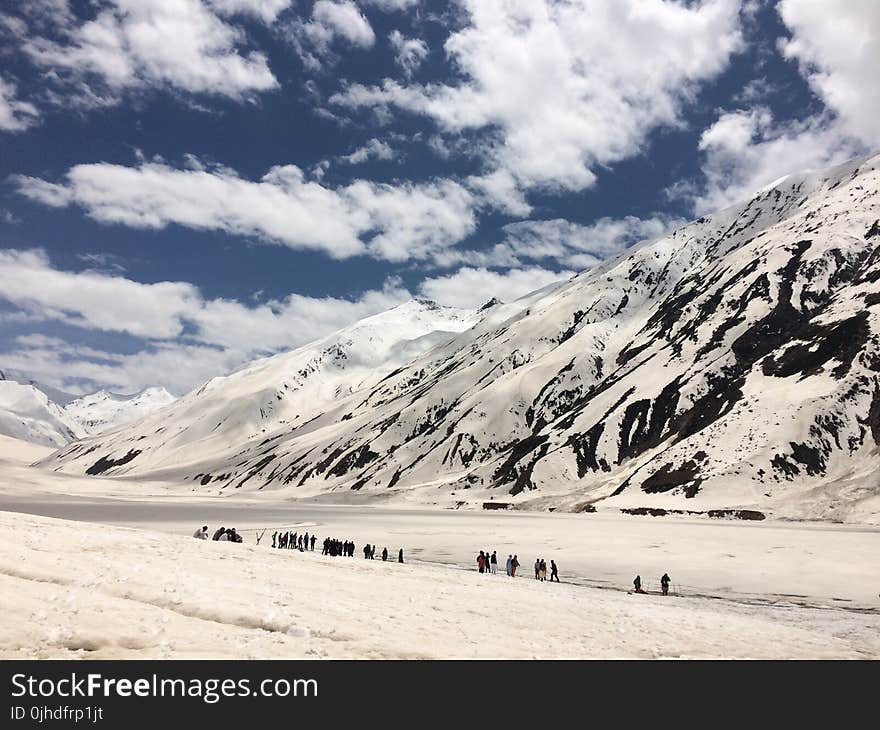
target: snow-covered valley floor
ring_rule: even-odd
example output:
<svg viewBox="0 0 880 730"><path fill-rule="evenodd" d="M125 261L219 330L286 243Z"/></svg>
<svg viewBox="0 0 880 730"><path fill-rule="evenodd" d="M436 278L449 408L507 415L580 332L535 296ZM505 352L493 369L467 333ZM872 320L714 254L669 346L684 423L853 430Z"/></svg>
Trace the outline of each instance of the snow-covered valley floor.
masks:
<svg viewBox="0 0 880 730"><path fill-rule="evenodd" d="M64 476L27 467L32 450L6 442L0 458L0 657L786 657L880 657L880 531L875 527L813 523L756 523L639 517L614 514L572 515L461 512L274 502L268 497L243 499L173 496L161 487ZM340 538L406 551L407 564L338 557L269 549L273 528L299 528ZM203 542L188 537L200 524L235 526L244 532L246 544ZM625 592L637 572L650 590L667 570L682 596L632 595ZM563 584L534 582L529 568L537 556L558 561ZM482 576L470 567L479 549L497 550L502 575ZM508 579L502 571L509 552L518 553L522 577ZM253 544L256 527L270 527L260 546Z"/></svg>

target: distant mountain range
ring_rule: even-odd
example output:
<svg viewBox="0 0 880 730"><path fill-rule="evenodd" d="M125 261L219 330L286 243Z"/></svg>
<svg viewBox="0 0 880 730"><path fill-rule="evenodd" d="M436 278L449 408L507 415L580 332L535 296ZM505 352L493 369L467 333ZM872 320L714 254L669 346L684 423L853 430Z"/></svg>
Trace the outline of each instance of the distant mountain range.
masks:
<svg viewBox="0 0 880 730"><path fill-rule="evenodd" d="M65 447L47 461L54 468L77 473L171 478L213 491L278 490L282 497L355 494L425 503L581 511L599 508L696 510L747 509L800 518L874 519L880 508L880 155L821 172L789 176L743 203L699 219L659 239L644 242L593 269L511 305L494 302L473 313L416 301L363 321L318 342L214 380L152 415Z"/></svg>
<svg viewBox="0 0 880 730"><path fill-rule="evenodd" d="M142 417L174 401L174 397L163 388L150 388L133 395L118 395L104 390L80 397L34 381L23 383L8 379L0 370L0 434L43 445L59 447L77 439L96 434Z"/></svg>

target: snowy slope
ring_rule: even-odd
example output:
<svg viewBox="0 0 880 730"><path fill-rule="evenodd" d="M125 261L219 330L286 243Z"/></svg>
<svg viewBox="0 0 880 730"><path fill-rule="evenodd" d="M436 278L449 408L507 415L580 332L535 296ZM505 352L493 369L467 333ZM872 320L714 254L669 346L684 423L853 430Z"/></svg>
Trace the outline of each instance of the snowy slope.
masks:
<svg viewBox="0 0 880 730"><path fill-rule="evenodd" d="M120 428L95 440L74 445L65 452L86 459L104 442L127 441L136 431L143 463L153 469L171 466L191 471L202 463L217 464L249 445L265 441L269 432L292 433L338 401L345 401L351 394L376 384L388 373L471 326L482 315L471 311L439 306L431 301L414 300L366 319L294 351L259 360L230 375L213 379L155 415L146 417L131 428Z"/></svg>
<svg viewBox="0 0 880 730"><path fill-rule="evenodd" d="M485 501L535 508L577 511L597 505L617 508L756 509L796 517L874 519L880 512L877 472L880 427L880 156L817 173L792 175L747 202L693 222L667 236L641 244L517 308L492 308L471 328L380 379L350 382L329 401L292 402L282 395L298 382L265 364L205 386L213 393L206 415L200 391L185 398L159 422L148 419L58 452L51 465L74 472L171 476L222 489L282 489L292 497L331 492L388 495L419 502L480 505Z"/></svg>
<svg viewBox="0 0 880 730"><path fill-rule="evenodd" d="M86 432L75 420L38 388L30 384L23 384L9 380L0 380L0 434L32 443L60 447L75 439L85 436Z"/></svg>
<svg viewBox="0 0 880 730"><path fill-rule="evenodd" d="M80 424L87 434L93 435L138 419L173 402L176 398L162 387L152 387L133 395L119 395L103 390L76 399L67 404L64 409L67 414Z"/></svg>

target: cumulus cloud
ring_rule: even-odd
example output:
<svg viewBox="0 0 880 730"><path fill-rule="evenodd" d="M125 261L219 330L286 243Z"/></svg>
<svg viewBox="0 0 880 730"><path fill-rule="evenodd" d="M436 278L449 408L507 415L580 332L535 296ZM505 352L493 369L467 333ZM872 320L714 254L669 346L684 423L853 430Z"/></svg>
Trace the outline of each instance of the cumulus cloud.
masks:
<svg viewBox="0 0 880 730"><path fill-rule="evenodd" d="M618 219L604 217L587 226L563 219L528 220L509 223L501 228L505 238L497 244L484 250L448 250L437 256L438 263L449 265L464 263L473 266L506 267L520 267L530 261L554 262L558 266L583 270L610 256L615 255L637 242L658 237L674 228L684 224L685 220L661 216L645 219L630 216Z"/></svg>
<svg viewBox="0 0 880 730"><path fill-rule="evenodd" d="M302 249L321 250L338 259L362 254L391 261L425 258L465 238L476 229L473 196L461 184L445 179L420 183L382 184L359 179L336 189L306 178L302 170L294 165L272 167L259 181L245 180L228 168L198 169L191 165L181 170L160 162L143 162L135 167L102 163L78 165L69 170L63 182L55 183L32 177L16 177L20 193L48 206L78 205L97 221L158 230L172 223L199 230L217 230Z"/></svg>
<svg viewBox="0 0 880 730"><path fill-rule="evenodd" d="M396 61L407 77L411 76L425 60L429 51L426 43L421 39L405 37L399 30L393 30L389 36L389 41L394 52Z"/></svg>
<svg viewBox="0 0 880 730"><path fill-rule="evenodd" d="M392 278L382 289L366 291L354 300L333 297L315 298L296 294L251 306L233 300L204 298L197 287L187 282L141 283L120 275L94 271L73 272L56 269L40 250L0 250L0 299L17 308L31 324L53 322L70 327L128 335L138 339L141 346L131 354L93 351L87 359L80 345L32 339L21 340L22 350L2 353L3 364L64 387L63 379L88 379L98 385L133 390L160 383L180 392L253 358L302 345L361 318L383 311L410 298L410 293Z"/></svg>
<svg viewBox="0 0 880 730"><path fill-rule="evenodd" d="M285 10L291 6L292 0L208 0L209 5L220 14L228 16L238 15L249 16L257 19L266 24L272 23Z"/></svg>
<svg viewBox="0 0 880 730"><path fill-rule="evenodd" d="M812 89L837 116L843 131L870 146L876 147L880 142L880 87L877 81L877 70L880 63L880 4L874 0L781 0L777 9L792 36L779 42L784 57L796 61Z"/></svg>
<svg viewBox="0 0 880 730"><path fill-rule="evenodd" d="M17 98L17 89L16 84L0 76L0 131L13 132L20 132L36 124L39 120L39 113L36 107L32 104Z"/></svg>
<svg viewBox="0 0 880 730"><path fill-rule="evenodd" d="M509 302L554 282L564 280L574 275L573 270L553 271L538 267L530 267L499 272L484 268L463 267L451 274L427 279L419 286L421 294L441 304L451 306L476 308L494 297Z"/></svg>
<svg viewBox="0 0 880 730"><path fill-rule="evenodd" d="M758 190L785 175L805 170L826 167L857 155L862 150L856 141L841 134L837 127L823 116L800 121L778 123L767 108L758 108L725 113L700 136L699 148L703 155L704 183L690 192L696 214L709 213L753 196Z"/></svg>
<svg viewBox="0 0 880 730"><path fill-rule="evenodd" d="M418 6L421 0L362 0L363 4L373 6L387 12L397 11L401 11Z"/></svg>
<svg viewBox="0 0 880 730"><path fill-rule="evenodd" d="M582 0L560 3L543 0L463 0L469 22L449 37L444 47L461 80L454 83L407 84L386 80L377 86L350 85L330 100L343 107L399 108L432 118L443 131L480 133L493 169L505 169L522 188L543 187L579 190L595 183L594 166L614 163L638 153L651 130L680 123L680 109L702 82L719 75L741 43L738 0L709 0L689 4L647 0Z"/></svg>
<svg viewBox="0 0 880 730"><path fill-rule="evenodd" d="M121 92L150 87L166 87L185 92L242 99L253 93L276 88L278 82L269 68L265 54L257 51L246 51L247 39L242 29L230 22L229 15L249 14L269 22L289 3L276 0L260 3L250 0L107 0L99 0L95 17L82 21L68 12L59 14L48 9L39 18L46 24L55 25L53 34L41 34L33 10L27 17L36 30L20 39L21 48L34 64L47 72L47 79L61 82L84 104L90 99L96 105L113 103ZM64 97L62 93L56 98L60 104Z"/></svg>
<svg viewBox="0 0 880 730"><path fill-rule="evenodd" d="M290 23L287 28L287 34L305 65L314 70L321 68L324 63L335 61L332 51L333 43L340 38L350 46L364 49L371 48L375 42L375 34L370 23L351 0L318 0L313 6L310 21L299 19Z"/></svg>
<svg viewBox="0 0 880 730"><path fill-rule="evenodd" d="M386 142L373 137L366 144L347 155L340 156L338 159L343 162L350 164L360 164L370 159L389 160L394 159L397 155L394 149Z"/></svg>

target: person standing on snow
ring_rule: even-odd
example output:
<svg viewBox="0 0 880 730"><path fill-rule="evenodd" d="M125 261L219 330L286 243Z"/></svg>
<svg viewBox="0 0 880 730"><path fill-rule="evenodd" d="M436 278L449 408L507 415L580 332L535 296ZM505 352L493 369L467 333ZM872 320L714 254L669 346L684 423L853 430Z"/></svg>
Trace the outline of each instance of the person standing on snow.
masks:
<svg viewBox="0 0 880 730"><path fill-rule="evenodd" d="M317 539L315 535L313 534L310 539L310 550L313 551L315 550L316 539Z"/></svg>
<svg viewBox="0 0 880 730"><path fill-rule="evenodd" d="M540 580L540 559L537 557L534 565L535 577L536 580Z"/></svg>
<svg viewBox="0 0 880 730"><path fill-rule="evenodd" d="M661 584L662 594L664 596L668 595L668 591L670 579L667 573L664 573L660 580Z"/></svg>
<svg viewBox="0 0 880 730"><path fill-rule="evenodd" d="M551 558L551 571L550 582L553 582L554 577L557 583L559 582L558 571L555 561Z"/></svg>
<svg viewBox="0 0 880 730"><path fill-rule="evenodd" d="M194 538L202 540L208 540L208 526L203 526L195 531L193 535Z"/></svg>
<svg viewBox="0 0 880 730"><path fill-rule="evenodd" d="M641 579L638 574L633 581L634 589L635 593L643 593L641 586Z"/></svg>
<svg viewBox="0 0 880 730"><path fill-rule="evenodd" d="M507 560L506 563L506 574L509 576L513 575L512 574L512 555L509 555Z"/></svg>
<svg viewBox="0 0 880 730"><path fill-rule="evenodd" d="M476 560L478 567L478 571L481 575L485 570L485 558L484 553L481 549L478 556L477 556Z"/></svg>
<svg viewBox="0 0 880 730"><path fill-rule="evenodd" d="M399 552L398 561L400 563L404 563L404 555L403 548L400 548Z"/></svg>
<svg viewBox="0 0 880 730"><path fill-rule="evenodd" d="M388 556L388 552L387 547L384 547L382 553L382 562L387 561Z"/></svg>
<svg viewBox="0 0 880 730"><path fill-rule="evenodd" d="M511 577L515 577L516 571L520 564L518 560L518 556L515 554L513 557L511 565Z"/></svg>
<svg viewBox="0 0 880 730"><path fill-rule="evenodd" d="M490 567L492 575L497 574L497 558L496 551L493 551L490 560Z"/></svg>

